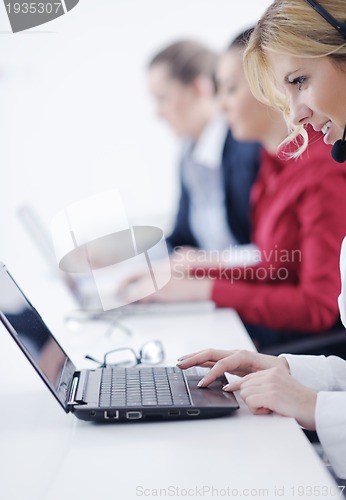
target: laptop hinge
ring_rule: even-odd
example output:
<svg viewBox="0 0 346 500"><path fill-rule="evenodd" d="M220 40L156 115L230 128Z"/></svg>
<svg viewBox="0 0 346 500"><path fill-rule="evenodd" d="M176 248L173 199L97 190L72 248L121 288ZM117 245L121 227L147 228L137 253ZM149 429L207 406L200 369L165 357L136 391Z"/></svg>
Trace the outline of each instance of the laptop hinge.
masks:
<svg viewBox="0 0 346 500"><path fill-rule="evenodd" d="M77 389L75 393L75 402L79 404L87 404L87 401L85 401L85 395L88 379L89 371L87 370L82 370L79 374L78 384L77 385Z"/></svg>
<svg viewBox="0 0 346 500"><path fill-rule="evenodd" d="M77 389L79 377L78 374L74 376L71 384L71 388L68 399L67 404L69 406L77 404L77 403L75 400L75 396Z"/></svg>
<svg viewBox="0 0 346 500"><path fill-rule="evenodd" d="M67 405L70 406L78 404L87 404L87 401L84 400L86 385L87 387L88 373L87 369L80 372L74 372L69 395Z"/></svg>

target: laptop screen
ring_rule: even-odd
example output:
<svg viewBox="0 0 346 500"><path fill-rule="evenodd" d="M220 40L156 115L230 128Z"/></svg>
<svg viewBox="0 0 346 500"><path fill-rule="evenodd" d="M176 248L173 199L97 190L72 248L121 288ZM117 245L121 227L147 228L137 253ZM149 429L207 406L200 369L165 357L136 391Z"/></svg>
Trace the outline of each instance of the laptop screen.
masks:
<svg viewBox="0 0 346 500"><path fill-rule="evenodd" d="M65 373L68 366L69 375L73 375L74 367L66 354L49 330L36 310L26 298L5 267L0 262L0 319L13 337L24 353L62 405L66 407L66 397L67 385L66 381L62 384L62 378L66 379Z"/></svg>

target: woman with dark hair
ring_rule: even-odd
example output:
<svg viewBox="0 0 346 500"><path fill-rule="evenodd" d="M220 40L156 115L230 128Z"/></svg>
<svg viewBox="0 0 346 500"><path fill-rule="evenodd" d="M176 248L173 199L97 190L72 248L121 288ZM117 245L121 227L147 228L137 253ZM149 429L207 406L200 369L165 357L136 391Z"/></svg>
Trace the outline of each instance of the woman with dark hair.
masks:
<svg viewBox="0 0 346 500"><path fill-rule="evenodd" d="M215 75L217 56L214 52L200 43L190 40L181 40L164 48L153 57L148 66L148 87L155 101L158 116L166 122L181 141L181 158L180 162L181 194L178 212L172 234L167 238L171 248L186 246L204 249L221 251L233 245L249 244L250 238L250 220L249 200L250 190L255 179L259 164L259 145L239 143L233 138L221 113L216 96Z"/></svg>

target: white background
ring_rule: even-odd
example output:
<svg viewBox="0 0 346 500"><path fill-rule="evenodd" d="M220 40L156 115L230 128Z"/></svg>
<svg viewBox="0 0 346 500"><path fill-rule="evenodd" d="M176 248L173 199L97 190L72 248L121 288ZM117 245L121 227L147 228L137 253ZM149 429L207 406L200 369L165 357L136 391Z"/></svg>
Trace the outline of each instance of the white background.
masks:
<svg viewBox="0 0 346 500"><path fill-rule="evenodd" d="M80 0L79 4L66 15L56 20L23 33L12 34L4 5L0 4L0 160L1 167L0 190L0 260L4 261L18 280L26 280L25 289L30 290L35 272L44 273L47 267L21 225L16 214L17 208L24 203L31 203L48 225L54 214L68 204L95 193L114 187L120 189L132 223L162 224L167 229L177 202L178 192L177 160L178 144L167 128L156 117L146 86L146 64L153 54L165 45L180 38L195 38L221 51L239 31L253 24L271 1L267 0L139 0Z"/></svg>

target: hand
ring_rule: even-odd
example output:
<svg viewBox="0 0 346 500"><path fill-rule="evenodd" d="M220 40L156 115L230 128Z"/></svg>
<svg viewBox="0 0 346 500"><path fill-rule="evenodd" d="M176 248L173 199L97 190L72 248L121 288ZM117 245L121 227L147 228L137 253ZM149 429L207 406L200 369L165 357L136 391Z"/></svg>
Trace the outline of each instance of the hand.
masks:
<svg viewBox="0 0 346 500"><path fill-rule="evenodd" d="M185 246L183 247L177 247L177 250L172 253L170 257L170 262L172 277L177 280L181 280L185 277L188 277L192 269L196 267L202 268L208 268L213 263L211 259L207 260L207 252L191 247ZM127 288L140 286L142 289L149 284L146 278L148 275L147 271L138 270L138 271L130 275L125 279L122 282L119 287L121 297L127 297ZM155 265L155 273L161 273L160 269L162 266L162 272L167 272L167 262L165 259L161 262L157 262ZM150 300L160 300L159 295L157 299L156 296ZM192 293L195 290L194 285L191 285ZM209 294L208 297L205 297L201 300L209 299ZM187 300L194 300L196 299L191 299L187 298ZM203 287L207 288L206 285Z"/></svg>
<svg viewBox="0 0 346 500"><path fill-rule="evenodd" d="M275 412L281 415L295 418L300 425L309 430L315 430L316 426L315 419L315 413L317 394L300 383L291 377L287 370L282 367L275 367L255 373L251 373L243 378L224 387L227 392L240 390L240 395L253 414L266 414L271 412Z"/></svg>
<svg viewBox="0 0 346 500"><path fill-rule="evenodd" d="M121 281L121 282L119 286L119 294L121 295L125 294L127 289L133 286L134 286L147 276L146 272L144 271L138 271L131 274Z"/></svg>
<svg viewBox="0 0 346 500"><path fill-rule="evenodd" d="M189 275L193 269L199 268L200 269L207 269L214 266L220 267L220 258L215 257L212 252L206 250L185 246L179 247L172 253L170 258L172 273L178 276Z"/></svg>
<svg viewBox="0 0 346 500"><path fill-rule="evenodd" d="M134 271L128 273L127 277L122 280L119 286L119 291L118 293L122 296L126 295L128 291L131 287L135 288L138 286L144 287L145 283L150 283L149 289L153 288L152 287L152 280L148 278L149 274L148 269L142 266L138 268ZM166 275L168 272L167 259L163 259L155 262L154 268L155 274L162 274ZM169 262L171 269L172 276L174 272L173 264L172 263L174 259L171 255ZM184 272L180 271L179 273L179 277L184 277Z"/></svg>
<svg viewBox="0 0 346 500"><path fill-rule="evenodd" d="M314 416L317 396L315 392L305 387L290 376L289 365L284 357L280 358L243 350L236 350L232 351L211 349L181 357L177 364L180 368L184 369L194 366L202 366L211 367L210 372L199 382L199 387L206 387L226 371L244 378L226 385L223 389L229 392L240 390L240 394L253 414L265 414L274 411L282 415L293 417L304 427L311 430L315 430L315 421Z"/></svg>
<svg viewBox="0 0 346 500"><path fill-rule="evenodd" d="M182 277L183 274L188 275L191 268L195 267L197 260L199 249L187 246L182 246L184 247L179 247L171 254L170 259L172 273Z"/></svg>
<svg viewBox="0 0 346 500"><path fill-rule="evenodd" d="M244 350L218 350L210 349L180 357L177 364L180 368L185 369L194 366L212 367L210 371L200 382L199 387L206 387L219 377L228 372L242 377L248 374L259 371L281 366L289 373L289 367L285 358L280 358L273 356L265 355Z"/></svg>
<svg viewBox="0 0 346 500"><path fill-rule="evenodd" d="M165 286L156 292L140 300L140 302L144 303L153 301L158 302L169 302L192 301L196 301L209 300L211 293L212 281L207 279L199 280L190 278L178 279L173 277ZM144 278L139 280L130 286L134 287L133 292L137 296L141 296L141 290L143 290L143 295L146 290L150 289L151 279L147 278ZM126 290L124 290L123 295L127 300L131 300L131 290L129 290L129 295L126 295Z"/></svg>

